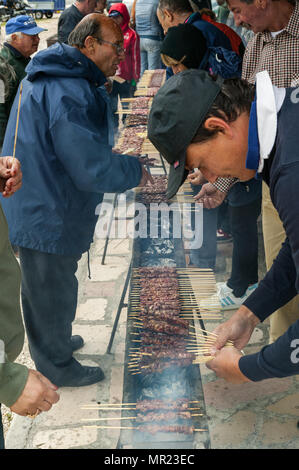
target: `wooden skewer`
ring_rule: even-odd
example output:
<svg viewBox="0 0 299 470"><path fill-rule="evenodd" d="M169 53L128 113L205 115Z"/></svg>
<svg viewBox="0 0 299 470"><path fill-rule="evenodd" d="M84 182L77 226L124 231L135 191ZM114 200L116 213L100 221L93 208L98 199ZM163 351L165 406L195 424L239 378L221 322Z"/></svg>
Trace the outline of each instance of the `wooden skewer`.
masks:
<svg viewBox="0 0 299 470"><path fill-rule="evenodd" d="M21 82L19 96L18 105L17 116L16 125L14 142L13 151L13 162L15 158L16 145L17 141L18 130L19 122L20 109L21 101L23 86L23 82Z"/></svg>
<svg viewBox="0 0 299 470"><path fill-rule="evenodd" d="M84 418L80 420L83 421L89 421L87 422L96 421L102 421L119 420L133 420L137 419L138 421L138 417L134 416L135 417L114 417L96 418ZM195 414L191 414L192 417L203 416L203 414L199 414L197 413Z"/></svg>
<svg viewBox="0 0 299 470"><path fill-rule="evenodd" d="M215 359L215 357L213 356L202 356L204 357L199 357L194 360L193 363L194 364L200 364L205 363L211 360Z"/></svg>
<svg viewBox="0 0 299 470"><path fill-rule="evenodd" d="M112 426L103 426L93 425L89 425L87 426L83 426L86 428L90 428L107 429L124 429L137 430L140 428L138 427L132 427ZM206 432L209 430L207 429L193 429L193 432Z"/></svg>

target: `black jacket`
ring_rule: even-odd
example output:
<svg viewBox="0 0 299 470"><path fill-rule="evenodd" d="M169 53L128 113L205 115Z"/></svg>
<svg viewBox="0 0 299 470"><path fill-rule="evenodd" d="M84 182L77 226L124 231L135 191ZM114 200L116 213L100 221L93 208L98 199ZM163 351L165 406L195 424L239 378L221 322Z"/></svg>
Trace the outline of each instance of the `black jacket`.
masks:
<svg viewBox="0 0 299 470"><path fill-rule="evenodd" d="M284 103L278 115L277 133L274 147L262 175L265 182L269 184L271 198L274 206L277 210L286 232L286 239L279 253L272 266L258 287L244 303L262 322L275 311L293 298L299 291L299 174L299 155L298 151L299 143L298 125L299 105L296 89L287 89ZM239 366L244 375L254 381L277 377L284 377L299 374L299 319L286 332L272 344L264 347L260 352L242 357L239 362Z"/></svg>
<svg viewBox="0 0 299 470"><path fill-rule="evenodd" d="M73 4L72 6L63 11L63 12L60 16L58 23L58 41L64 43L68 44L68 37L77 24L81 21L84 16L80 12Z"/></svg>

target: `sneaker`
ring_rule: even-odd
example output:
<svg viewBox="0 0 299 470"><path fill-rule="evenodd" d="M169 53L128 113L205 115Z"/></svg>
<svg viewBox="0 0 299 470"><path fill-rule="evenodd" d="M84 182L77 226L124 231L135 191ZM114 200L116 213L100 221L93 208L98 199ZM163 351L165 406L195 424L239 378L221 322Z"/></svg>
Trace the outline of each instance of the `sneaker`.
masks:
<svg viewBox="0 0 299 470"><path fill-rule="evenodd" d="M231 242L233 238L231 234L227 233L220 229L218 229L217 232L217 243L220 243Z"/></svg>
<svg viewBox="0 0 299 470"><path fill-rule="evenodd" d="M233 290L228 287L226 283L217 283L217 292L221 307L222 310L231 310L238 309L251 294L256 288L258 284L257 283L248 287L248 288L242 297L237 297L233 294Z"/></svg>

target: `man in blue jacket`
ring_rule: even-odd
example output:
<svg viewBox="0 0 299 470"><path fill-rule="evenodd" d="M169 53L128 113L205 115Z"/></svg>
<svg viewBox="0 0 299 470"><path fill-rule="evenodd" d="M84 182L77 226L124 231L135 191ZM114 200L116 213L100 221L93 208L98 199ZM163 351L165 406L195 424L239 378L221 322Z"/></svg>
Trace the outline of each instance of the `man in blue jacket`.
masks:
<svg viewBox="0 0 299 470"><path fill-rule="evenodd" d="M229 80L213 79L205 71L189 70L169 79L155 97L149 118L148 131L149 138L170 164L168 195L172 198L184 180L189 170L199 168L206 179L213 183L219 177L234 177L246 182L254 176L261 177L269 186L272 201L286 230L286 239L270 270L255 290L233 316L214 331L217 336L212 352L216 357L207 364L219 376L233 383L240 383L299 374L299 320L292 324L286 333L257 353L243 356L240 351L247 344L258 322L263 321L277 309L292 299L299 291L299 213L298 209L299 193L298 119L299 111L299 88L284 89L273 87L267 71L256 74L256 101L254 86L238 79ZM235 347L223 347L229 339L233 341Z"/></svg>
<svg viewBox="0 0 299 470"><path fill-rule="evenodd" d="M23 168L23 187L13 199L3 203L8 222L11 242L19 248L22 276L22 305L31 354L37 368L57 386L82 386L97 382L105 378L101 368L83 366L72 357L73 351L83 345L82 337L72 337L71 332L77 304L77 281L75 275L77 264L83 252L87 251L92 241L97 217L94 212L106 192L121 192L147 181L148 175L135 157L112 155L112 142L109 142L108 110L106 94L102 87L107 77L115 74L118 64L124 57L123 36L119 27L113 20L103 15L93 14L87 16L79 23L70 36L72 46L57 43L53 46L37 54L27 68L28 75L22 82L22 89L17 145L17 153ZM19 94L17 94L10 116L3 147L3 154L12 155L18 108Z"/></svg>

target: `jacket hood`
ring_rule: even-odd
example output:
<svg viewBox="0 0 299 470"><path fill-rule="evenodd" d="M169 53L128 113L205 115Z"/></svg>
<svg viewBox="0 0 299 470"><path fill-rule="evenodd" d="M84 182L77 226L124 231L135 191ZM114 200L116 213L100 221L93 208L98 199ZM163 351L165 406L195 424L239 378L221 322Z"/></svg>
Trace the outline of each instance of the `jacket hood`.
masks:
<svg viewBox="0 0 299 470"><path fill-rule="evenodd" d="M106 78L96 65L76 48L65 44L57 43L50 47L37 53L32 59L26 68L28 81L33 81L41 75L49 76L64 77L85 78L97 86L101 86L106 82Z"/></svg>
<svg viewBox="0 0 299 470"><path fill-rule="evenodd" d="M117 11L122 15L123 19L123 23L121 24L121 28L123 32L123 33L127 30L129 26L130 16L127 8L125 4L121 3L116 3L112 5L109 11L109 15L112 11Z"/></svg>

